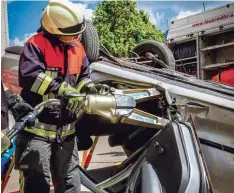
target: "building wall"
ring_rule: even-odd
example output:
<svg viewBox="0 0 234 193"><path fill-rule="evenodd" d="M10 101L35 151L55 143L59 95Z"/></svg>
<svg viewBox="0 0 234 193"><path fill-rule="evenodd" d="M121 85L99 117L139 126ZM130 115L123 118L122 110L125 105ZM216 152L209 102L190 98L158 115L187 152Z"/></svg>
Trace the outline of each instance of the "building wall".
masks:
<svg viewBox="0 0 234 193"><path fill-rule="evenodd" d="M5 50L6 47L9 46L9 39L8 24L7 7L7 1L1 1L1 57L4 54Z"/></svg>

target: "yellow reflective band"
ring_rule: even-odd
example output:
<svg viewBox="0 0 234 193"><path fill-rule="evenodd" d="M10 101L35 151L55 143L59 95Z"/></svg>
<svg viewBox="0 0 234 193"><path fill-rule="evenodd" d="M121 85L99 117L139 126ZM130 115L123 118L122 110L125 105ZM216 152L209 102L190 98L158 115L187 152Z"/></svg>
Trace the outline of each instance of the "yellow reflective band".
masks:
<svg viewBox="0 0 234 193"><path fill-rule="evenodd" d="M49 99L49 95L47 94L48 95L43 95L43 101L45 101ZM46 104L46 106L47 106L47 105Z"/></svg>
<svg viewBox="0 0 234 193"><path fill-rule="evenodd" d="M31 88L31 91L35 92L36 94L39 88L46 76L46 74L42 73L40 73L37 77Z"/></svg>
<svg viewBox="0 0 234 193"><path fill-rule="evenodd" d="M62 136L64 137L65 136L71 135L75 133L75 128L73 128L73 129L65 131L62 132Z"/></svg>
<svg viewBox="0 0 234 193"><path fill-rule="evenodd" d="M45 130L32 127L30 128L25 128L24 130L26 131L42 137L46 137L55 138L56 136L56 132L54 131L49 131Z"/></svg>
<svg viewBox="0 0 234 193"><path fill-rule="evenodd" d="M44 95L45 92L48 87L52 81L52 78L48 76L46 76L43 81L40 87L39 88L38 92L40 95Z"/></svg>
<svg viewBox="0 0 234 193"><path fill-rule="evenodd" d="M22 171L19 171L20 177L19 176L20 189L20 193L24 193L25 179Z"/></svg>
<svg viewBox="0 0 234 193"><path fill-rule="evenodd" d="M77 74L76 77L76 83L79 77L79 74Z"/></svg>
<svg viewBox="0 0 234 193"><path fill-rule="evenodd" d="M57 125L54 125L42 123L38 121L35 125L34 127L40 129L44 130L51 131L55 132L57 129Z"/></svg>
<svg viewBox="0 0 234 193"><path fill-rule="evenodd" d="M80 91L85 84L91 81L90 79L86 79L82 80L78 85L77 88L76 88L78 92Z"/></svg>
<svg viewBox="0 0 234 193"><path fill-rule="evenodd" d="M48 76L52 77L52 71L45 71L45 74Z"/></svg>
<svg viewBox="0 0 234 193"><path fill-rule="evenodd" d="M45 74L50 77L52 77L52 79L56 78L58 74L58 72L46 71ZM51 91L49 94L45 95L43 95L43 101L50 99L54 99L55 97L55 96Z"/></svg>
<svg viewBox="0 0 234 193"><path fill-rule="evenodd" d="M54 131L49 131L45 130L32 127L33 128L25 128L24 130L28 132L32 133L38 136L45 137L55 138L56 136L56 132ZM70 130L63 131L62 134L63 137L71 135L75 133L75 128L74 128Z"/></svg>
<svg viewBox="0 0 234 193"><path fill-rule="evenodd" d="M52 71L45 71L45 74L50 77L52 77ZM47 94L48 95L43 95L43 101L45 101L49 99L49 95Z"/></svg>

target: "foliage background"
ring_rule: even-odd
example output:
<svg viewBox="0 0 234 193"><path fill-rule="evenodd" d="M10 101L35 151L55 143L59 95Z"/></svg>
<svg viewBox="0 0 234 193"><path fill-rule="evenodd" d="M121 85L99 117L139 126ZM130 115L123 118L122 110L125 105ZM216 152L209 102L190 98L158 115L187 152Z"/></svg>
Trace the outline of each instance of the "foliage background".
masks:
<svg viewBox="0 0 234 193"><path fill-rule="evenodd" d="M145 11L137 9L137 3L134 1L125 0L121 0L109 1L105 0L105 1L98 3L96 11L94 12L93 23L96 28L99 35L100 42L109 50L112 55L119 57L127 57L136 44L144 40L149 39L161 42L165 41L164 40L164 35L162 31L157 29L149 20L149 15Z"/></svg>

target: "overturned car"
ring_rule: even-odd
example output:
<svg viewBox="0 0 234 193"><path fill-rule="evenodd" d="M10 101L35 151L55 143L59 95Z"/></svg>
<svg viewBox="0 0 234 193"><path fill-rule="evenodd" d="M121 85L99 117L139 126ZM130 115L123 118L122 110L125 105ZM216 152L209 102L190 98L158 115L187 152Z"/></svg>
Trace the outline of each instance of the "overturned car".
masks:
<svg viewBox="0 0 234 193"><path fill-rule="evenodd" d="M192 76L175 71L175 61L171 52L164 44L153 41L145 41L136 46L131 53L131 58L121 59L112 56L103 46L99 47L98 36L92 24L88 23L82 38L82 42L86 50L88 58L91 62L91 80L111 86L102 95L110 94L114 95L123 94L133 97L136 102L136 106L128 117L118 120L114 119L112 114L104 114L100 109L96 109L98 113L85 114L77 124L77 135L79 139L80 150L89 149L93 142L90 136L109 136L109 146L121 145L128 157L122 164L112 170L108 179L101 182L92 175L94 185L93 192L169 192L185 192L189 193L208 192L233 192L234 166L234 87L212 82L199 80ZM19 55L23 47L8 47L2 58L2 80L12 90L20 93L17 76ZM107 119L100 118L101 114Z"/></svg>

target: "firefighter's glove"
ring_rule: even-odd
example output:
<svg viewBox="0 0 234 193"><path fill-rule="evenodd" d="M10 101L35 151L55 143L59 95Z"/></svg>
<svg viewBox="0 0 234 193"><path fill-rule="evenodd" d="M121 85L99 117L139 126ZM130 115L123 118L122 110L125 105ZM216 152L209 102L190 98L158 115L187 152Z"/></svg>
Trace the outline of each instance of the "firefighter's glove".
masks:
<svg viewBox="0 0 234 193"><path fill-rule="evenodd" d="M7 98L8 108L10 109L15 120L17 121L30 112L34 111L32 110L35 110L18 95L16 94L12 94Z"/></svg>
<svg viewBox="0 0 234 193"><path fill-rule="evenodd" d="M103 94L103 95L109 92L110 88L108 85L97 83L95 83L91 81L92 82L87 83L84 87L83 89L82 87L82 92L84 92L90 94Z"/></svg>
<svg viewBox="0 0 234 193"><path fill-rule="evenodd" d="M61 84L60 89L59 87L58 95L67 100L66 108L70 111L72 112L76 112L80 110L84 104L84 99L85 99L77 90L67 83L65 83L65 82Z"/></svg>

